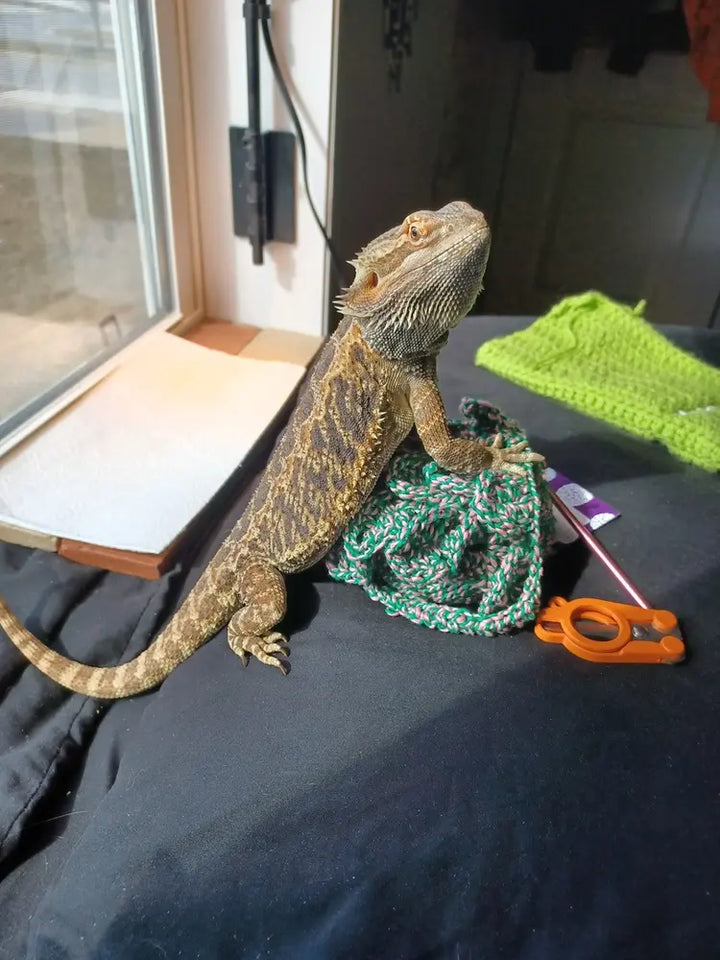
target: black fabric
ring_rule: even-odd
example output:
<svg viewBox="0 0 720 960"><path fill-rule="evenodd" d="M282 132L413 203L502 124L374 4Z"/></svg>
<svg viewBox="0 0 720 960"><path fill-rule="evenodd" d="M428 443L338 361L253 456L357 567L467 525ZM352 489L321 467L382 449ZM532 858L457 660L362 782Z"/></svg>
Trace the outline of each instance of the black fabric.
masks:
<svg viewBox="0 0 720 960"><path fill-rule="evenodd" d="M0 644L0 821L7 834L0 862L0 958L160 957L387 958L709 958L718 953L718 859L720 636L720 488L718 477L681 464L665 451L516 387L471 364L480 340L519 328L526 320L471 318L454 333L440 363L441 384L451 416L463 395L481 396L518 418L551 463L623 511L600 537L655 604L682 616L690 657L681 667L595 665L524 634L489 641L434 633L387 616L357 588L331 582L318 570L290 581L292 672L287 678L254 662L244 671L220 633L153 693L107 706L62 692L24 664L7 641ZM233 504L196 556L156 584L86 570L54 557L7 546L0 553L0 590L31 627L73 655L107 663L138 651L189 588L240 510L246 495ZM596 562L571 549L554 566L577 583L574 594L626 600ZM673 338L719 364L720 334L677 329Z"/></svg>

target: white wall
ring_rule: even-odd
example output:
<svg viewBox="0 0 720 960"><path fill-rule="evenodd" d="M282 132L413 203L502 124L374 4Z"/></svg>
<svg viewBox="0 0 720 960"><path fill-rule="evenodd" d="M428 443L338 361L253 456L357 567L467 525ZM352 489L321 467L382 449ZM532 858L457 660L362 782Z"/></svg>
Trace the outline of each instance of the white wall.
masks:
<svg viewBox="0 0 720 960"><path fill-rule="evenodd" d="M244 21L241 0L186 0L194 119L206 314L211 317L314 334L322 334L326 308L324 292L326 263L324 242L311 215L302 184L299 157L297 161L297 241L295 245L273 243L266 246L263 266L253 266L248 238L235 238L233 231L228 128L247 125L247 98ZM310 189L322 220L326 219L328 168L328 131L330 126L334 0L272 0L272 23L275 45L286 79L290 80L295 103L303 123L308 150ZM263 50L261 38L262 129L292 130Z"/></svg>

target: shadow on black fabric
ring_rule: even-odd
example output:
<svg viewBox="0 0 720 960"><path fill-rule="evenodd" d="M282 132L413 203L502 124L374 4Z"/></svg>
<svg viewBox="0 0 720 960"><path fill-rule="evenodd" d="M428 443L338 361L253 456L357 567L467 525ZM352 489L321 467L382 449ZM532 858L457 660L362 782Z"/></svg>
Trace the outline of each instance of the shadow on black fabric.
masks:
<svg viewBox="0 0 720 960"><path fill-rule="evenodd" d="M658 443L644 442L633 436L619 432L610 434L579 433L572 437L555 441L533 436L533 447L541 451L548 464L560 472L568 474L572 480L592 490L605 484L684 472L685 466Z"/></svg>

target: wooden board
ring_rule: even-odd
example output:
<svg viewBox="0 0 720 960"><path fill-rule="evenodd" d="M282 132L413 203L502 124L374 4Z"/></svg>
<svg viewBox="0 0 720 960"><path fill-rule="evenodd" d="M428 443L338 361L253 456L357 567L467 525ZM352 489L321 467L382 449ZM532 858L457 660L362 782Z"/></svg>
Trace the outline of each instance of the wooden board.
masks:
<svg viewBox="0 0 720 960"><path fill-rule="evenodd" d="M275 330L260 330L254 327L223 321L203 320L183 336L193 343L230 354L256 359L279 360L296 363L307 367L323 342L321 338ZM112 571L149 579L157 579L174 563L178 550L195 526L195 520L169 547L157 554L115 549L65 538L38 537L25 531L19 531L23 538L18 539L18 529L0 526L0 539L51 550L55 548L60 555L72 561Z"/></svg>

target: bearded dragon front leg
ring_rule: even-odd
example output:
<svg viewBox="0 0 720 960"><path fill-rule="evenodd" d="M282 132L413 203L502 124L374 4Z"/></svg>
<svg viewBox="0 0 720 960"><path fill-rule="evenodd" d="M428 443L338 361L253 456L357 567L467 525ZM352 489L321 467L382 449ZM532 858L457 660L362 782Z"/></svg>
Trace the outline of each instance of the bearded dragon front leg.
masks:
<svg viewBox="0 0 720 960"><path fill-rule="evenodd" d="M232 650L240 656L245 666L251 654L263 663L278 667L286 676L289 668L285 658L290 654L284 634L272 629L284 618L286 611L286 592L284 575L267 561L248 559L241 561L238 571L239 590L243 605L228 621L228 641Z"/></svg>
<svg viewBox="0 0 720 960"><path fill-rule="evenodd" d="M415 378L411 381L409 398L418 434L426 450L442 469L455 473L476 474L488 469L516 474L523 474L522 464L545 461L540 454L527 451L527 440L506 447L502 447L502 436L498 433L490 444L480 441L453 437L450 432L443 402L435 379L430 375Z"/></svg>

